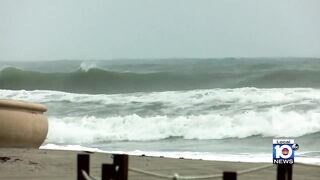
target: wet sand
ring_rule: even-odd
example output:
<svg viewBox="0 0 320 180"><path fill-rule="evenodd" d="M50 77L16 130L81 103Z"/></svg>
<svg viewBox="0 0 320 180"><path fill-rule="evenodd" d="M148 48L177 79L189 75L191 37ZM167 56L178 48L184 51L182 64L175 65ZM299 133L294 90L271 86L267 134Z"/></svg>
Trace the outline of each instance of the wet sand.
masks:
<svg viewBox="0 0 320 180"><path fill-rule="evenodd" d="M12 149L0 148L0 180L47 180L63 180L76 179L76 161L78 153L86 153L81 151L78 152L74 151L48 150L24 149ZM267 165L266 163L249 163L214 161L197 160L177 159L155 157L129 156L129 168L136 168L161 174L170 175L177 173L182 176L192 176L216 174L222 174L223 171L239 171L256 167ZM320 167L306 166L298 164L295 164L293 168L293 176L294 180L320 180ZM101 163L111 163L112 159L111 154L97 153L90 153L90 174L95 177L101 177ZM267 169L247 174L239 175L238 180L276 180L276 165ZM160 179L155 177L145 175L129 171L129 180L147 180Z"/></svg>

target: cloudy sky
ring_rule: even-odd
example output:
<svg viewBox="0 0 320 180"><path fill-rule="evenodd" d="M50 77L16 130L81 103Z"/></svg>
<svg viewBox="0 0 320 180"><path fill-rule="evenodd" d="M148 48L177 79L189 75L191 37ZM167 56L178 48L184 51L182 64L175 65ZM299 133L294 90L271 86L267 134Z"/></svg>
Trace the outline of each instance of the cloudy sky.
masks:
<svg viewBox="0 0 320 180"><path fill-rule="evenodd" d="M140 58L213 57L226 57L297 56L320 57L320 0L314 0L181 0L53 0L0 0L0 60L23 60L88 59Z"/></svg>

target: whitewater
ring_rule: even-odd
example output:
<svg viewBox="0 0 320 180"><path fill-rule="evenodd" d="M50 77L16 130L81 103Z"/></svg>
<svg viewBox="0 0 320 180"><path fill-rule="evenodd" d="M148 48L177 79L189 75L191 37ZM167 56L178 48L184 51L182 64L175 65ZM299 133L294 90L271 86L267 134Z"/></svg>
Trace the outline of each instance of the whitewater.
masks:
<svg viewBox="0 0 320 180"><path fill-rule="evenodd" d="M19 90L0 90L0 98L8 98L31 101L46 104L49 109L47 115L49 119L49 133L44 148L57 148L61 146L68 149L72 145L78 145L78 150L85 147L96 148L101 151L114 152L125 152L133 154L164 155L172 157L198 158L220 160L261 161L267 162L271 153L271 146L272 138L283 137L295 138L305 152L300 155L303 162L311 162L320 157L320 144L316 139L320 137L320 90L307 88L268 89L248 88L239 88L235 89L214 89L183 91L174 91L143 93L113 94L109 95L105 94L92 95L40 90L31 91Z"/></svg>

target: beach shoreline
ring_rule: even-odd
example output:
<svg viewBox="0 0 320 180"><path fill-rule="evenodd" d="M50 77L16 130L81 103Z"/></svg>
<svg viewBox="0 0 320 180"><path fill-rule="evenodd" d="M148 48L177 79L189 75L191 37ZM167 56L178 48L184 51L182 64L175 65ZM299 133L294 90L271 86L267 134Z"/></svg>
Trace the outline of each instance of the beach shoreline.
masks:
<svg viewBox="0 0 320 180"><path fill-rule="evenodd" d="M77 154L82 153L86 153L90 154L90 174L95 177L101 177L101 165L104 163L112 163L112 154L82 151L35 149L28 149L0 148L0 179L14 180L18 179L35 180L46 179L50 180L61 179L76 179L76 166ZM129 155L129 168L134 168L156 173L166 175L171 175L178 174L181 176L196 176L218 174L222 174L223 171L240 171L267 165L269 163L254 163L234 162L216 161L198 160L180 159L156 157L140 156L135 156ZM320 178L320 166L307 166L296 164L293 168L293 176L295 180L315 180ZM276 166L250 173L237 176L239 180L245 180L264 179L269 180L276 179ZM158 178L134 172L129 171L129 180L141 180L158 179Z"/></svg>

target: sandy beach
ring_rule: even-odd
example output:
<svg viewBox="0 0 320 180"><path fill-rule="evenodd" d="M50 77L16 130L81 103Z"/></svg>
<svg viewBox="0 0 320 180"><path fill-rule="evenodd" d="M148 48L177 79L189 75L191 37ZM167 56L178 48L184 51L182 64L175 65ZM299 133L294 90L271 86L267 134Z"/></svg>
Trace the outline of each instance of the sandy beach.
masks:
<svg viewBox="0 0 320 180"><path fill-rule="evenodd" d="M49 150L25 149L10 149L2 148L0 151L0 179L9 180L20 180L18 179L35 180L46 179L53 180L60 179L58 180L76 179L76 159L78 153L86 153L81 151L77 152L73 151ZM211 161L197 160L175 159L155 157L129 156L129 168L136 168L161 174L172 175L177 172L180 175L191 175L195 176L200 175L218 174L224 171L238 171L260 166L267 165L264 163L245 163L233 162ZM305 166L296 164L293 169L293 176L295 180L318 180L320 176L320 167ZM101 163L111 163L112 159L111 154L99 153L90 153L90 165L91 175L95 177L101 177ZM238 176L238 179L243 180L253 180L257 179L270 180L274 180L276 177L276 166L267 169L252 173ZM144 175L133 172L129 172L129 180L142 180L159 179L157 178Z"/></svg>

